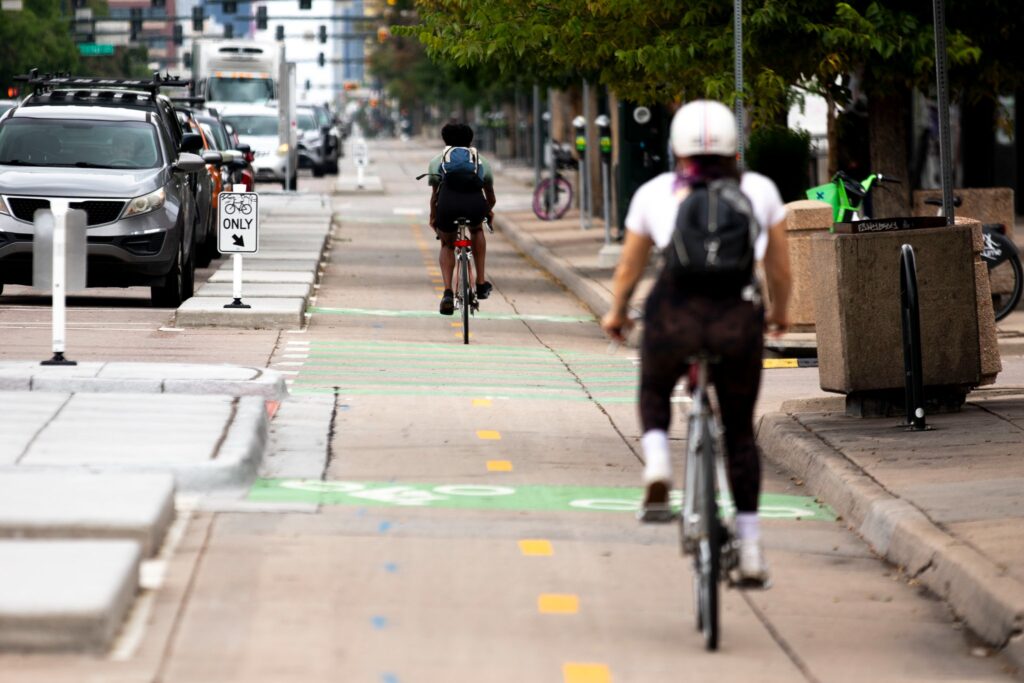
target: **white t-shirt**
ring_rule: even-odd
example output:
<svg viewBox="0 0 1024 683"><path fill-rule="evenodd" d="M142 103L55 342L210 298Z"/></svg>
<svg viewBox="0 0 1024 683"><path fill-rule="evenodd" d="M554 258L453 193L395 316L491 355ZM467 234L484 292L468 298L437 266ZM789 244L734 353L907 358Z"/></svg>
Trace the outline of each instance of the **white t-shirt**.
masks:
<svg viewBox="0 0 1024 683"><path fill-rule="evenodd" d="M674 189L676 172L668 172L659 175L642 185L635 193L631 201L625 221L626 228L635 233L649 237L659 248L664 249L670 242L676 223L678 208L682 198ZM744 172L741 178L740 189L749 199L761 230L755 245L755 257L759 260L763 259L768 243L768 229L785 218L786 211L777 187L768 177L754 172Z"/></svg>

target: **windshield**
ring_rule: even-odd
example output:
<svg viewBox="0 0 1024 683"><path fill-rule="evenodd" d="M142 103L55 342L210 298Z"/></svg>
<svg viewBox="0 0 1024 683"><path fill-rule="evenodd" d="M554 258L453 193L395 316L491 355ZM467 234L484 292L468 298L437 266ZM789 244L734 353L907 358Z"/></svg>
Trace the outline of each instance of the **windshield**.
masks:
<svg viewBox="0 0 1024 683"><path fill-rule="evenodd" d="M317 120L319 126L322 127L331 125L331 121L330 117L325 109L319 107L315 107L314 110Z"/></svg>
<svg viewBox="0 0 1024 683"><path fill-rule="evenodd" d="M155 167L161 162L156 132L152 125L144 122L112 122L48 119L15 118L4 121L0 126L0 165L84 167L138 169Z"/></svg>
<svg viewBox="0 0 1024 683"><path fill-rule="evenodd" d="M233 78L211 77L207 84L207 100L223 102L242 102L257 103L273 99L274 95L273 83L272 79L256 78Z"/></svg>
<svg viewBox="0 0 1024 683"><path fill-rule="evenodd" d="M227 135L223 127L216 124L200 121L200 124L208 139L214 140L218 150L227 150L232 148L228 140Z"/></svg>
<svg viewBox="0 0 1024 683"><path fill-rule="evenodd" d="M301 111L297 112L298 126L299 130L304 131L319 130L311 111L305 110Z"/></svg>
<svg viewBox="0 0 1024 683"><path fill-rule="evenodd" d="M278 135L278 122L276 116L266 115L240 115L236 116L224 116L225 120L231 123L239 136L274 136Z"/></svg>

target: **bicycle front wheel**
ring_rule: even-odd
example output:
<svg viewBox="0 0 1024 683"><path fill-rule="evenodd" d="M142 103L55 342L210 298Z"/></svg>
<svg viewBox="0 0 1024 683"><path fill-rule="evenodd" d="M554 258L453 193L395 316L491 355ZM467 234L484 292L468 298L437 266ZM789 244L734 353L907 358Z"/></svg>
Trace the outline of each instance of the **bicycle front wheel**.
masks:
<svg viewBox="0 0 1024 683"><path fill-rule="evenodd" d="M705 431L705 436L701 450L701 468L699 485L702 490L701 507L700 511L704 528L696 556L697 579L699 583L700 611L700 623L705 639L706 650L713 651L717 649L719 638L719 582L721 571L721 552L722 530L719 518L715 490L716 478L714 446L709 432Z"/></svg>
<svg viewBox="0 0 1024 683"><path fill-rule="evenodd" d="M533 210L536 216L543 220L556 220L562 218L571 206L573 198L572 185L564 178L558 175L553 191L551 187L551 179L547 178L541 181L535 190L533 198Z"/></svg>
<svg viewBox="0 0 1024 683"><path fill-rule="evenodd" d="M1024 277L1022 277L1022 266L1010 241L1002 235L994 234L989 235L1002 251L1009 254L1007 258L1000 263L988 268L989 277L993 308L996 321L1000 321L1016 308L1021 298L1024 287Z"/></svg>
<svg viewBox="0 0 1024 683"><path fill-rule="evenodd" d="M468 256L464 255L460 258L459 273L462 300L463 344L469 344L469 321L472 302L472 295Z"/></svg>

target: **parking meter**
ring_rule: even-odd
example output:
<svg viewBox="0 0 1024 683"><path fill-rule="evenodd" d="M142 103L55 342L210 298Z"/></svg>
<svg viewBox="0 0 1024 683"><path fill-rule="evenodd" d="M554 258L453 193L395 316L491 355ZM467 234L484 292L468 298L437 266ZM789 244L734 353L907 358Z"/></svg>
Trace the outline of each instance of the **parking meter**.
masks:
<svg viewBox="0 0 1024 683"><path fill-rule="evenodd" d="M601 162L602 195L603 203L603 215L605 226L605 245L611 244L611 223L610 218L611 210L610 173L612 154L612 142L609 116L602 114L595 118L594 124L598 127Z"/></svg>
<svg viewBox="0 0 1024 683"><path fill-rule="evenodd" d="M575 146L579 162L580 212L581 229L589 229L590 181L589 166L586 159L587 140L586 135L586 119L582 116L576 116L572 122L574 130Z"/></svg>
<svg viewBox="0 0 1024 683"><path fill-rule="evenodd" d="M670 156L668 152L670 117L667 109L660 105L647 106L636 103L619 101L619 134L620 143L618 171L618 198L617 222L620 237L624 232L624 222L630 200L639 186L661 173L670 170Z"/></svg>
<svg viewBox="0 0 1024 683"><path fill-rule="evenodd" d="M586 121L583 116L576 116L572 122L575 133L575 144L576 150L581 160L585 158L587 144L586 137Z"/></svg>

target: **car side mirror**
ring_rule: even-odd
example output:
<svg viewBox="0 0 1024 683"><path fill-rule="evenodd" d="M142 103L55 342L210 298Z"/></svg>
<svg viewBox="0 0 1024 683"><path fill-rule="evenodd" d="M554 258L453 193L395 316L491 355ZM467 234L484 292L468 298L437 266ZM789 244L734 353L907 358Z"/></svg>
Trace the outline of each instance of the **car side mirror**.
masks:
<svg viewBox="0 0 1024 683"><path fill-rule="evenodd" d="M231 164L240 161L244 159L242 152L235 150L222 150L218 153L221 155L223 164Z"/></svg>
<svg viewBox="0 0 1024 683"><path fill-rule="evenodd" d="M207 150L202 152L201 156L206 163L218 165L224 163L222 152L211 150Z"/></svg>
<svg viewBox="0 0 1024 683"><path fill-rule="evenodd" d="M206 166L206 162L203 157L193 153L183 152L179 156L173 165L173 171L181 173L196 173L204 170Z"/></svg>
<svg viewBox="0 0 1024 683"><path fill-rule="evenodd" d="M203 137L197 133L184 133L180 146L180 152L196 154L203 149Z"/></svg>
<svg viewBox="0 0 1024 683"><path fill-rule="evenodd" d="M248 154L252 151L250 145L245 143L241 143L236 145L236 149L244 154Z"/></svg>

